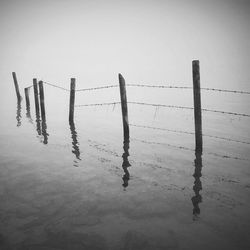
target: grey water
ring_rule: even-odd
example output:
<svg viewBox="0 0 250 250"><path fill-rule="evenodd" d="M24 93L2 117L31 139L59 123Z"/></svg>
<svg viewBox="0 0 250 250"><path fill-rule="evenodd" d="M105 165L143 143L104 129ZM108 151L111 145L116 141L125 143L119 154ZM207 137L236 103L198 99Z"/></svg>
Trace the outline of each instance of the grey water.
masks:
<svg viewBox="0 0 250 250"><path fill-rule="evenodd" d="M76 107L74 123L68 124L69 92L44 84L46 120L42 120L35 112L33 88L30 88L30 107L26 107L25 99L17 103L11 78L6 86L6 93L1 93L0 154L0 249L155 249L248 249L250 245L249 237L250 185L249 178L250 148L249 117L244 117L202 112L203 134L215 137L203 136L204 144L204 154L195 154L193 110L180 110L158 107L147 107L129 104L130 142L123 143L121 108L119 104L115 105L87 107ZM178 99L181 90L164 90L157 94L157 90L127 87L128 101L144 100L153 103L168 103L192 106L192 90L186 90L180 94L186 98ZM112 88L86 93L76 91L76 104L100 103L119 99L119 88ZM221 99L213 107L222 110L241 112L246 111L249 97L241 95L224 93L212 93ZM202 95L202 105L209 108L211 94L204 91Z"/></svg>

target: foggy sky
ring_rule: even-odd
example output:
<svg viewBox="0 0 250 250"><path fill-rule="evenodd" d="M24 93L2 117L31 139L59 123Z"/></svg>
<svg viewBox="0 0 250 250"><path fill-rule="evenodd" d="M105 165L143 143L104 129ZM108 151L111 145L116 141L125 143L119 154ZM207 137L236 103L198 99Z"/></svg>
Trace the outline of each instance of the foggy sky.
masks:
<svg viewBox="0 0 250 250"><path fill-rule="evenodd" d="M70 77L76 77L82 86L97 85L117 82L117 74L122 73L130 83L144 83L190 85L191 81L191 61L198 58L201 63L202 85L208 87L214 87L249 90L250 75L249 71L250 65L250 1L228 0L204 1L199 0L167 1L160 0L116 1L87 1L73 0L69 1L3 0L0 3L0 19L1 45L0 49L1 61L0 73L3 84L11 78L11 72L16 71L23 84L31 82L33 77L42 78L49 81L67 84Z"/></svg>

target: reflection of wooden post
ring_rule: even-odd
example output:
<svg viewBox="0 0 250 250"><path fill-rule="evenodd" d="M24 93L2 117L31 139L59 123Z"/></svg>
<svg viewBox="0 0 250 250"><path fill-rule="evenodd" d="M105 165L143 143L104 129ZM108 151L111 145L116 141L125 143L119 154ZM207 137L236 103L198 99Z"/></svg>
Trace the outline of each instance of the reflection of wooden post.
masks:
<svg viewBox="0 0 250 250"><path fill-rule="evenodd" d="M125 80L121 74L119 74L119 78L120 92L121 104L122 114L123 126L124 138L124 142L130 141L129 140L129 127L128 116L127 99L126 93Z"/></svg>
<svg viewBox="0 0 250 250"><path fill-rule="evenodd" d="M202 153L200 152L196 152L195 155L196 157L194 162L195 164L195 170L193 176L195 180L194 183L193 190L195 194L191 199L191 200L193 204L193 215L194 215L193 219L195 220L200 213L200 210L199 203L203 202L202 201L202 197L200 193L199 193L202 189L202 183L200 179L202 175L201 170L202 172Z"/></svg>
<svg viewBox="0 0 250 250"><path fill-rule="evenodd" d="M27 111L30 107L29 93L29 88L25 88L25 90L24 88L25 92L26 106Z"/></svg>
<svg viewBox="0 0 250 250"><path fill-rule="evenodd" d="M44 95L43 82L41 81L39 81L39 88L40 98L41 114L42 120L44 121L46 120L45 113L44 97Z"/></svg>
<svg viewBox="0 0 250 250"><path fill-rule="evenodd" d="M194 110L195 128L195 132L196 148L196 152L201 152L201 154L203 149L202 134L202 119L201 106L200 87L200 71L199 62L200 61L196 60L192 62L193 78L193 88L194 106Z"/></svg>
<svg viewBox="0 0 250 250"><path fill-rule="evenodd" d="M75 103L74 105L75 101L75 78L71 78L70 94L70 98L69 111L69 122L73 122L74 120L74 107Z"/></svg>
<svg viewBox="0 0 250 250"><path fill-rule="evenodd" d="M69 122L70 126L72 141L72 149L73 147L72 153L75 154L75 155L78 160L82 160L80 158L80 154L79 143L77 139L77 133L75 127L74 122ZM75 166L77 166L76 164Z"/></svg>
<svg viewBox="0 0 250 250"><path fill-rule="evenodd" d="M17 82L16 73L14 72L12 72L12 74L14 82L16 93L18 101L21 101L22 98L19 91L18 80Z"/></svg>
<svg viewBox="0 0 250 250"><path fill-rule="evenodd" d="M39 110L39 103L38 94L37 79L34 78L33 81L34 94L35 106L36 111L36 115L38 118L40 113Z"/></svg>

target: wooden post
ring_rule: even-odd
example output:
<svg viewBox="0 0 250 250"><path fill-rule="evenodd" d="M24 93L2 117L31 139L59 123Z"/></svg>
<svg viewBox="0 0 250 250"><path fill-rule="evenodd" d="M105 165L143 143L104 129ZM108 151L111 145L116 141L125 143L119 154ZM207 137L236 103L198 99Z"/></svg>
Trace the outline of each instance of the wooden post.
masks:
<svg viewBox="0 0 250 250"><path fill-rule="evenodd" d="M44 98L44 94L43 83L42 81L39 81L38 85L39 84L40 101L41 111L41 116L43 121L46 121L45 112Z"/></svg>
<svg viewBox="0 0 250 250"><path fill-rule="evenodd" d="M29 93L29 88L25 88L24 90L25 92L26 106L27 111L30 107Z"/></svg>
<svg viewBox="0 0 250 250"><path fill-rule="evenodd" d="M36 116L40 118L39 115L40 117L39 113L40 115L39 108L39 103L38 94L37 79L34 78L33 81L34 97L35 102Z"/></svg>
<svg viewBox="0 0 250 250"><path fill-rule="evenodd" d="M194 110L195 128L195 132L196 148L196 152L198 152L202 153L203 149L202 134L202 118L201 105L200 86L200 71L199 62L200 61L196 60L192 62L193 80L193 88L194 106Z"/></svg>
<svg viewBox="0 0 250 250"><path fill-rule="evenodd" d="M18 101L21 101L22 98L19 91L18 80L17 82L16 73L14 72L12 72L12 74L14 82L16 93Z"/></svg>
<svg viewBox="0 0 250 250"><path fill-rule="evenodd" d="M74 121L74 113L75 97L75 78L71 78L70 92L70 96L69 111L69 121L70 123Z"/></svg>
<svg viewBox="0 0 250 250"><path fill-rule="evenodd" d="M126 91L125 80L121 74L119 74L119 78L120 92L121 104L122 114L123 126L124 138L124 142L129 142L129 128L128 115L127 100Z"/></svg>

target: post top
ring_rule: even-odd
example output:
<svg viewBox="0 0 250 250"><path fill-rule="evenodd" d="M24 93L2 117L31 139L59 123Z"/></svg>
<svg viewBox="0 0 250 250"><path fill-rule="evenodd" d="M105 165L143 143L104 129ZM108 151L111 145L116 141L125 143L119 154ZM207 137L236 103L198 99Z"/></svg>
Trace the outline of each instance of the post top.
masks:
<svg viewBox="0 0 250 250"><path fill-rule="evenodd" d="M199 64L199 60L193 60L192 63L195 64Z"/></svg>

